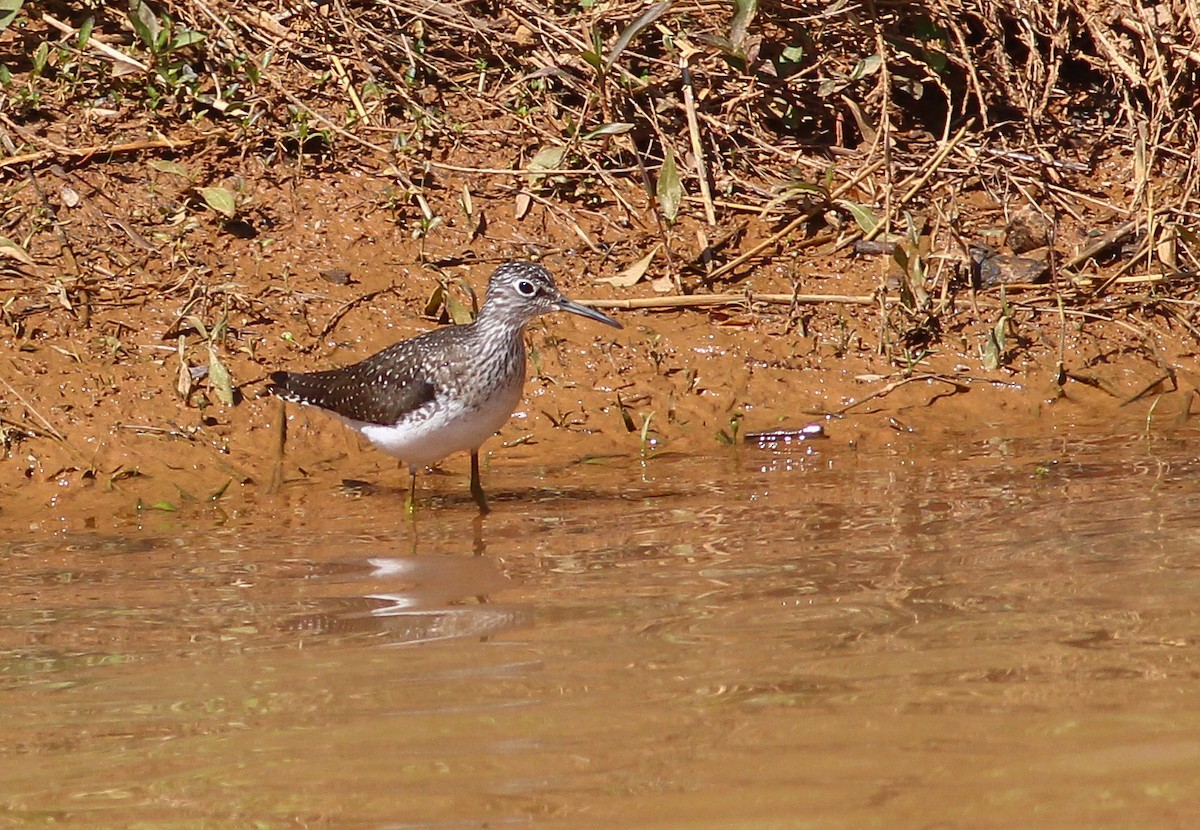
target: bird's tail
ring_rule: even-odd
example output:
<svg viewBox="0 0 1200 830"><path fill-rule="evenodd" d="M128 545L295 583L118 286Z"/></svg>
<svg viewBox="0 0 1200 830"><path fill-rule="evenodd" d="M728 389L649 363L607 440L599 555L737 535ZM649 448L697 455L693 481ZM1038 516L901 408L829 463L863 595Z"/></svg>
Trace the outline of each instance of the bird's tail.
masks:
<svg viewBox="0 0 1200 830"><path fill-rule="evenodd" d="M268 393L283 400L298 403L306 403L308 399L303 390L303 375L299 373L294 373L283 371L276 371L269 375L270 382L267 386Z"/></svg>

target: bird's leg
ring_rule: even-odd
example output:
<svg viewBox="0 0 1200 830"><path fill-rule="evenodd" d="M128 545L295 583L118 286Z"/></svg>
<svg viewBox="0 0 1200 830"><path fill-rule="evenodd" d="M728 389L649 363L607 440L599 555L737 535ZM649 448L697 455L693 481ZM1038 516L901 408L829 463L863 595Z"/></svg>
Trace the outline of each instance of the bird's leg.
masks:
<svg viewBox="0 0 1200 830"><path fill-rule="evenodd" d="M479 507L481 515L489 512L487 501L480 481L479 460L478 450L474 449L470 451L471 465L471 470L470 491L476 502Z"/></svg>
<svg viewBox="0 0 1200 830"><path fill-rule="evenodd" d="M416 509L415 494L417 471L415 467L410 467L410 485L407 496L405 508L410 517L415 516Z"/></svg>

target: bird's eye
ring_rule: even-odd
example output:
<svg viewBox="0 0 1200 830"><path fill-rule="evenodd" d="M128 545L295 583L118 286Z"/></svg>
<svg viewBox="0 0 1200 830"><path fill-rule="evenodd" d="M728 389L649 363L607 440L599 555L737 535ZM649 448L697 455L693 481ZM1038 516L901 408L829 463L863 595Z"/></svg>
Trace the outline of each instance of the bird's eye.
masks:
<svg viewBox="0 0 1200 830"><path fill-rule="evenodd" d="M530 281L522 280L517 283L517 288L518 292L527 297L532 297L536 292L535 286Z"/></svg>

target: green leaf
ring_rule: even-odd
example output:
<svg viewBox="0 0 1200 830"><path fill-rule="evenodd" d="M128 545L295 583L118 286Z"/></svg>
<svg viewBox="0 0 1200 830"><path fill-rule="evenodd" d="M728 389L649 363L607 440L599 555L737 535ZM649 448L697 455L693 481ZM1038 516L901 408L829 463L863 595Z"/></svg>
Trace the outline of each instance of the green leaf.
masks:
<svg viewBox="0 0 1200 830"><path fill-rule="evenodd" d="M984 344L981 357L985 369L990 370L997 370L1001 365L1001 348L995 339L994 332L989 332L987 339Z"/></svg>
<svg viewBox="0 0 1200 830"><path fill-rule="evenodd" d="M644 29L660 17L670 6L671 2L661 2L649 8L622 32L605 62L604 68L606 73L636 36Z"/></svg>
<svg viewBox="0 0 1200 830"><path fill-rule="evenodd" d="M815 182L801 181L796 181L788 184L786 192L793 195L806 194L817 196L823 199L827 199L829 195L829 188L824 184L820 184Z"/></svg>
<svg viewBox="0 0 1200 830"><path fill-rule="evenodd" d="M795 45L784 48L774 63L779 79L786 79L803 70L804 50L803 46Z"/></svg>
<svg viewBox="0 0 1200 830"><path fill-rule="evenodd" d="M445 286L439 283L434 289L426 302L424 310L424 316L431 318L438 317L443 306L446 293Z"/></svg>
<svg viewBox="0 0 1200 830"><path fill-rule="evenodd" d="M595 69L598 75L603 74L603 40L599 28L595 27L592 31L592 48L581 52L580 55L585 61Z"/></svg>
<svg viewBox="0 0 1200 830"><path fill-rule="evenodd" d="M198 190L208 207L221 215L231 219L236 215L236 201L233 193L224 187L205 187Z"/></svg>
<svg viewBox="0 0 1200 830"><path fill-rule="evenodd" d="M1002 313L995 326L990 330L983 346L981 355L985 368L989 370L995 370L1004 365L1007 340L1009 317L1007 313L1007 305L1002 292Z"/></svg>
<svg viewBox="0 0 1200 830"><path fill-rule="evenodd" d="M838 200L836 204L849 212L862 232L867 235L873 233L879 224L879 220L874 211L868 206L844 200Z"/></svg>
<svg viewBox="0 0 1200 830"><path fill-rule="evenodd" d="M589 140L600 137L623 134L628 132L633 129L634 125L628 122L615 122L604 124L590 131L582 136L582 140Z"/></svg>
<svg viewBox="0 0 1200 830"><path fill-rule="evenodd" d="M220 402L227 406L232 406L234 402L233 386L230 374L218 357L215 349L210 343L209 348L209 363L208 382L210 387Z"/></svg>
<svg viewBox="0 0 1200 830"><path fill-rule="evenodd" d="M795 45L784 48L779 55L783 60L792 63L798 63L803 60L804 54L804 48L800 45Z"/></svg>
<svg viewBox="0 0 1200 830"><path fill-rule="evenodd" d="M174 161L163 159L156 159L149 163L152 168L161 172L177 175L184 178L191 179L191 174L186 167Z"/></svg>
<svg viewBox="0 0 1200 830"><path fill-rule="evenodd" d="M684 193L683 188L676 165L673 149L667 144L663 163L658 179L656 189L656 195L663 217L669 224L674 222L677 217Z"/></svg>
<svg viewBox="0 0 1200 830"><path fill-rule="evenodd" d="M205 40L205 34L194 30L185 30L174 37L169 44L167 51L172 51L185 48Z"/></svg>
<svg viewBox="0 0 1200 830"><path fill-rule="evenodd" d="M447 313L451 321L456 325L463 325L471 322L474 318L472 311L464 304L451 292L447 292L444 296L444 300Z"/></svg>
<svg viewBox="0 0 1200 830"><path fill-rule="evenodd" d="M129 8L128 15L135 32L147 47L154 51L161 32L161 24L148 4L142 0L129 0Z"/></svg>
<svg viewBox="0 0 1200 830"><path fill-rule="evenodd" d="M917 18L913 30L915 37L923 41L938 41L945 42L948 37L948 32L927 17L922 16Z"/></svg>
<svg viewBox="0 0 1200 830"><path fill-rule="evenodd" d="M699 41L716 48L722 52L725 56L744 57L744 55L740 49L736 47L730 39L723 36L710 33L697 33L695 37Z"/></svg>
<svg viewBox="0 0 1200 830"><path fill-rule="evenodd" d="M94 17L88 17L82 24L79 29L76 42L77 48L82 50L87 47L94 27Z"/></svg>
<svg viewBox="0 0 1200 830"><path fill-rule="evenodd" d="M850 78L852 81L861 79L878 71L882 64L882 60L879 54L873 54L864 59L857 64L851 73Z"/></svg>
<svg viewBox="0 0 1200 830"><path fill-rule="evenodd" d="M9 27L23 6L23 0L0 0L0 33Z"/></svg>
<svg viewBox="0 0 1200 830"><path fill-rule="evenodd" d="M32 67L32 74L35 76L41 76L47 64L49 55L49 41L41 41L35 49L31 61Z"/></svg>
<svg viewBox="0 0 1200 830"><path fill-rule="evenodd" d="M212 340L204 323L199 316L189 314L185 316L184 321L186 322L199 332L201 337L207 340Z"/></svg>
<svg viewBox="0 0 1200 830"><path fill-rule="evenodd" d="M167 512L176 512L177 510L176 506L173 503L163 500L147 505L147 509L156 510Z"/></svg>
<svg viewBox="0 0 1200 830"><path fill-rule="evenodd" d="M544 171L561 169L566 150L565 146L549 146L541 148L529 163L529 170Z"/></svg>
<svg viewBox="0 0 1200 830"><path fill-rule="evenodd" d="M734 0L735 12L730 25L730 39L739 49L743 45L748 27L755 17L758 6L757 0Z"/></svg>
<svg viewBox="0 0 1200 830"><path fill-rule="evenodd" d="M225 337L228 327L228 313L226 310L213 326L208 338L213 343L221 343Z"/></svg>
<svg viewBox="0 0 1200 830"><path fill-rule="evenodd" d="M841 89L844 85L844 81L837 78L826 78L819 83L817 89L817 95L822 98L828 98Z"/></svg>

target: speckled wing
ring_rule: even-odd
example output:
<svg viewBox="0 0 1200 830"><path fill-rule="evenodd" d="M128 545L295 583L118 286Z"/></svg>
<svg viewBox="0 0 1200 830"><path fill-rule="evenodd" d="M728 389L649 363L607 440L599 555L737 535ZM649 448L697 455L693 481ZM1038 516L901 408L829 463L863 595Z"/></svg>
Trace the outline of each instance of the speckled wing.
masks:
<svg viewBox="0 0 1200 830"><path fill-rule="evenodd" d="M351 420L388 426L396 424L408 414L433 400L438 390L423 366L421 338L398 343L356 364L336 369L307 373L275 372L271 374L268 391L285 400L319 407Z"/></svg>

